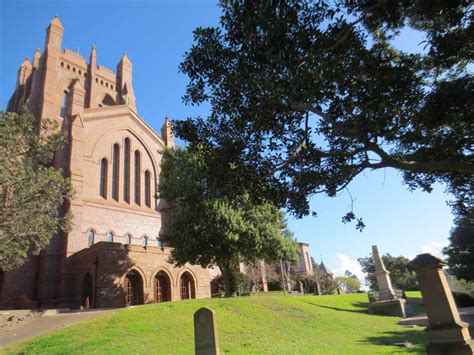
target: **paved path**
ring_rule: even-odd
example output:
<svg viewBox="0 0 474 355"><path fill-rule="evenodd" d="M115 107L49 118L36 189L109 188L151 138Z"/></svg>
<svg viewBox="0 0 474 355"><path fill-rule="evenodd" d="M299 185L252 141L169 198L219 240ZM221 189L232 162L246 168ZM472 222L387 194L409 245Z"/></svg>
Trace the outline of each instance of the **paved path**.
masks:
<svg viewBox="0 0 474 355"><path fill-rule="evenodd" d="M398 324L403 325L429 326L428 320L426 314L421 314L416 316L408 318L403 319L398 322ZM474 307L468 307L464 308L458 308L459 314L462 320L470 324L471 327L474 326Z"/></svg>
<svg viewBox="0 0 474 355"><path fill-rule="evenodd" d="M80 321L96 317L102 314L116 310L117 309L100 309L102 310L72 311L46 316L37 317L37 318L17 324L8 329L4 328L0 330L0 346L3 346L17 342L33 338L70 325Z"/></svg>

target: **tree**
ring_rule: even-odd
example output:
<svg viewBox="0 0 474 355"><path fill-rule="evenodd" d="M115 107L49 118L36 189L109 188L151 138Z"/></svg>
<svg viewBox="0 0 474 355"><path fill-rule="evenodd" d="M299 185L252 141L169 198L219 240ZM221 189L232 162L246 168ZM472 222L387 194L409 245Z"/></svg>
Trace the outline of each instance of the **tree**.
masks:
<svg viewBox="0 0 474 355"><path fill-rule="evenodd" d="M451 231L449 239L450 243L442 252L448 256L448 264L457 279L463 279L467 281L474 281L474 209L472 209L469 215L461 217L455 220L455 226Z"/></svg>
<svg viewBox="0 0 474 355"><path fill-rule="evenodd" d="M51 121L45 120L38 126L33 116L26 112L20 114L3 112L0 116L0 269L9 270L20 267L27 261L30 252L37 253L47 246L52 236L60 230L67 230L71 216L59 211L65 200L71 197L72 191L69 181L60 170L55 169L52 165L54 152L64 144L64 137L59 134L40 134L40 132L55 130L55 126Z"/></svg>
<svg viewBox="0 0 474 355"><path fill-rule="evenodd" d="M339 289L343 290L344 293L354 293L359 291L361 286L360 281L356 278L358 277L344 276L337 276L335 280L336 284Z"/></svg>
<svg viewBox="0 0 474 355"><path fill-rule="evenodd" d="M407 258L402 256L394 257L387 253L381 257L386 268L390 273L391 282L394 288L404 291L419 290L416 274L409 266L410 260ZM364 258L359 258L358 261L362 268L362 270L366 275L366 281L371 290L378 290L375 273L375 266L372 256Z"/></svg>
<svg viewBox="0 0 474 355"><path fill-rule="evenodd" d="M206 267L213 263L219 266L223 276L225 295L230 297L236 290L236 272L240 261L252 262L258 259L264 259L268 261L296 259L296 247L292 235L286 226L283 213L270 203L266 202L255 204L243 190L241 195L233 195L222 189L225 184L220 184L212 170L203 159L201 150L178 149L174 150L165 150L162 162L162 182L159 195L170 203L169 213L170 217L164 227L164 240L174 247L170 258L178 265L183 265L188 262Z"/></svg>
<svg viewBox="0 0 474 355"><path fill-rule="evenodd" d="M208 118L197 117L175 122L177 135L194 144L201 144L220 153L221 161L232 163L236 169L256 176L265 183L276 203L283 204L299 217L310 213L309 202L310 195L321 193L334 197L358 175L367 170L393 168L402 172L404 183L411 189L421 189L430 193L434 182L441 182L455 198L455 213L465 214L472 201L474 164L471 144L474 130L474 81L469 66L473 60L474 37L473 32L472 2L464 0L446 2L412 1L328 1L291 0L278 2L254 1L221 1L222 14L220 26L213 28L197 28L194 32L194 44L179 67L190 79L184 98L185 103L195 105L211 103L211 112ZM426 36L423 53L411 54L394 47L393 41L399 33L408 28L422 32ZM351 210L343 218L344 223L356 219L359 230L365 225Z"/></svg>

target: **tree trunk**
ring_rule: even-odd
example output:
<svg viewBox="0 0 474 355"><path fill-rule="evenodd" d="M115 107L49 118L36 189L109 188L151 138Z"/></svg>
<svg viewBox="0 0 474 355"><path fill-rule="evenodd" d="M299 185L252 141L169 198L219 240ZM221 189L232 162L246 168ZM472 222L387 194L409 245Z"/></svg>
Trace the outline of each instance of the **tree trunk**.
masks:
<svg viewBox="0 0 474 355"><path fill-rule="evenodd" d="M218 264L219 267L222 273L223 280L224 286L224 296L226 297L230 297L234 296L235 292L235 272L232 266L226 263L222 263L224 264Z"/></svg>

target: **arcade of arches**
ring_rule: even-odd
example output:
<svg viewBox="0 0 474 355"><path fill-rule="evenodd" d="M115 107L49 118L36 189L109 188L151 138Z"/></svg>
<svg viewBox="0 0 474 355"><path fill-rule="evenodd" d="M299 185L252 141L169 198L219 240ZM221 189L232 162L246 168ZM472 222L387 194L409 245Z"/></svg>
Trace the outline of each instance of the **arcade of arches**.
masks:
<svg viewBox="0 0 474 355"><path fill-rule="evenodd" d="M208 270L197 265L187 265L183 267L175 267L168 262L171 249L166 247L160 248L152 246L125 245L113 242L99 242L78 254L78 271L79 279L76 284L78 292L76 304L83 308L118 307L151 303L157 303L187 299L210 297L210 283Z"/></svg>

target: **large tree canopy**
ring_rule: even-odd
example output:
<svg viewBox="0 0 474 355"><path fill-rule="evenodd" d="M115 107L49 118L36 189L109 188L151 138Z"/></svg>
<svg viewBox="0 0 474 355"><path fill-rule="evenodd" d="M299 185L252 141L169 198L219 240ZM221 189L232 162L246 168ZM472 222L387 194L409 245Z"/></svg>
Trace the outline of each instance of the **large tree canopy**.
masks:
<svg viewBox="0 0 474 355"><path fill-rule="evenodd" d="M170 217L164 227L163 240L174 247L170 258L178 265L183 265L188 262L206 267L213 264L218 265L222 273L226 297L232 295L236 290L236 272L241 261L253 262L260 258L269 261L296 259L296 248L292 235L287 228L283 213L270 202L252 203L247 194L234 195L225 190L226 184L218 181L212 169L206 164L200 151L177 149L175 150L165 150L162 162L162 180L160 186L160 197L165 198L169 205L167 212Z"/></svg>
<svg viewBox="0 0 474 355"><path fill-rule="evenodd" d="M276 202L284 204L299 217L309 213L309 196L318 192L333 196L346 187L355 176L368 169L394 168L403 172L403 179L410 189L420 188L429 192L435 182L442 182L456 198L456 212L464 214L473 190L474 81L471 70L474 53L474 5L468 0L442 1L323 1L289 0L285 1L221 1L222 15L220 26L215 28L197 28L194 32L195 43L187 53L179 69L190 77L184 100L187 104L198 105L208 101L211 105L210 117L197 117L175 122L177 134L192 144L200 144L215 152L222 162L230 163L235 172L243 172L262 180ZM406 27L420 31L426 36L423 53L411 54L394 47L393 39ZM348 213L344 221L355 219L354 213Z"/></svg>
<svg viewBox="0 0 474 355"><path fill-rule="evenodd" d="M450 244L443 251L448 257L448 265L458 279L463 279L467 281L474 281L474 209L469 212L471 214L456 219L454 228L452 230L449 239Z"/></svg>
<svg viewBox="0 0 474 355"><path fill-rule="evenodd" d="M419 288L415 272L409 267L410 261L408 258L401 256L395 257L388 254L384 254L382 259L386 268L390 273L390 277L393 285L395 288L403 291L418 290ZM375 272L375 265L372 256L369 257L359 258L358 261L362 268L362 270L366 275L366 281L371 290L378 290Z"/></svg>
<svg viewBox="0 0 474 355"><path fill-rule="evenodd" d="M0 113L0 269L9 270L19 267L26 262L29 252L37 253L48 245L51 237L61 229L67 230L70 218L70 214L61 214L60 208L65 200L71 196L71 187L68 179L63 176L62 172L51 166L55 151L64 144L64 137L59 134L39 134L47 130L51 131L55 130L54 124L49 121L45 120L41 126L37 125L33 116L27 113L18 114L14 113Z"/></svg>

